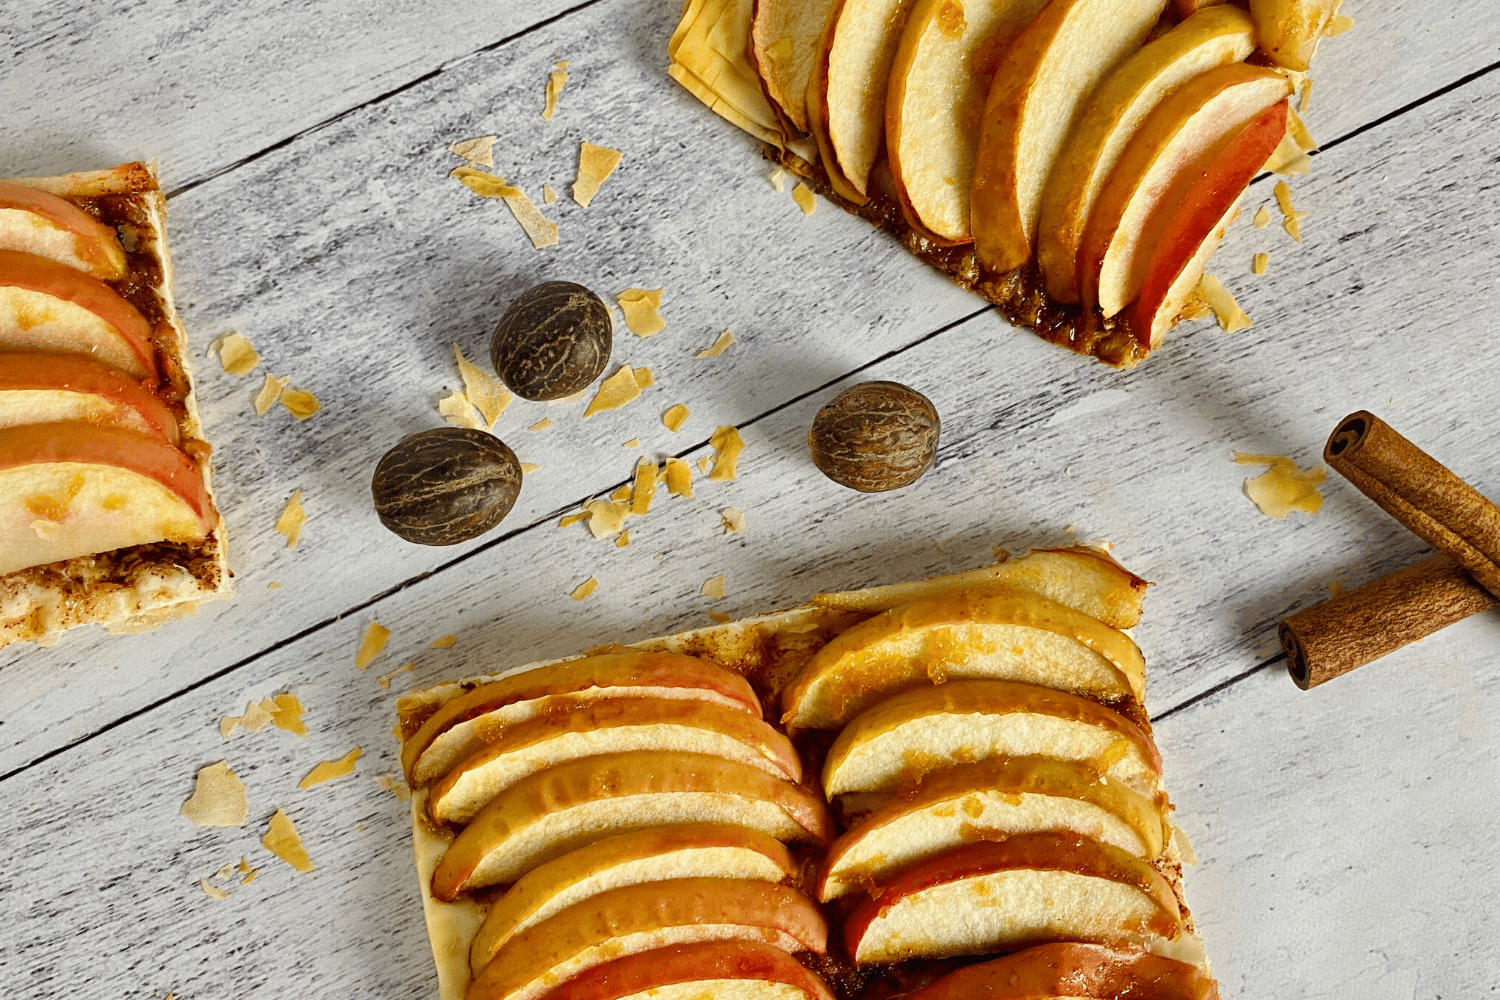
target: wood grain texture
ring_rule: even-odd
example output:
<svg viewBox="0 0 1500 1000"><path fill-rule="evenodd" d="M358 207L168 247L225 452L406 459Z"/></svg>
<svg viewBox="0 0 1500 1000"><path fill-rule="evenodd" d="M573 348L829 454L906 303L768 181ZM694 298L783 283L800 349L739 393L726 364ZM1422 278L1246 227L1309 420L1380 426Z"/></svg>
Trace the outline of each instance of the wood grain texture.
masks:
<svg viewBox="0 0 1500 1000"><path fill-rule="evenodd" d="M523 4L501 0L455 3L391 0L375 4L349 0L267 0L179 3L168 0L112 0L96 4L59 0L28 0L0 10L0 88L7 110L6 140L0 146L0 176L47 175L160 156L166 191L200 180L431 73L469 73L472 55L576 5L568 0L546 0ZM535 112L541 111L547 64L532 67Z"/></svg>

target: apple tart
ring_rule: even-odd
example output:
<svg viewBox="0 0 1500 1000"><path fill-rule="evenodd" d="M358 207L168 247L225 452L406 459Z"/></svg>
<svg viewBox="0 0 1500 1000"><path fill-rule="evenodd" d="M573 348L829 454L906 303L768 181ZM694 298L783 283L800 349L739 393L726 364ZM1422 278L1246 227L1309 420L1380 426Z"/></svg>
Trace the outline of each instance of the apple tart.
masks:
<svg viewBox="0 0 1500 1000"><path fill-rule="evenodd" d="M801 607L416 692L398 702L403 767L412 790L413 837L427 923L444 1000L608 1000L639 996L870 1000L921 989L925 995L1161 997L1213 1000L1218 994L1182 895L1182 862L1158 752L1143 708L1145 662L1125 630L1138 623L1145 582L1094 548L1043 550L966 573L867 590L819 595Z"/></svg>
<svg viewBox="0 0 1500 1000"><path fill-rule="evenodd" d="M230 592L224 525L211 493L211 464L193 393L186 337L171 299L172 268L164 231L165 202L152 164L130 163L109 170L0 182L0 445L0 643L53 640L64 629L95 622L117 631L145 630Z"/></svg>
<svg viewBox="0 0 1500 1000"><path fill-rule="evenodd" d="M863 0L688 0L668 46L672 76L719 114L763 141L768 155L843 208L894 234L911 252L1049 341L1120 367L1138 362L1176 322L1209 311L1198 285L1249 183L1261 170L1305 160L1312 143L1291 105L1319 39L1332 29L1339 0Z"/></svg>

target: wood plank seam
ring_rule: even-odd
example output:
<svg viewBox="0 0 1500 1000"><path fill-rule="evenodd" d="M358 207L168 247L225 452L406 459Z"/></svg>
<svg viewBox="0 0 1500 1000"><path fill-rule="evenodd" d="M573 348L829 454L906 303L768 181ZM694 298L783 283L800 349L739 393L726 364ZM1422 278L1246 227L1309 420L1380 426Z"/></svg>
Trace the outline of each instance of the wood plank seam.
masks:
<svg viewBox="0 0 1500 1000"><path fill-rule="evenodd" d="M603 0L584 0L584 1L516 32L457 57L448 59L438 66L378 95L344 109L312 125L291 134L257 151L166 192L165 197L169 200L292 144L298 140L320 131L354 114L383 102L435 78L472 59L503 47L597 4Z"/></svg>

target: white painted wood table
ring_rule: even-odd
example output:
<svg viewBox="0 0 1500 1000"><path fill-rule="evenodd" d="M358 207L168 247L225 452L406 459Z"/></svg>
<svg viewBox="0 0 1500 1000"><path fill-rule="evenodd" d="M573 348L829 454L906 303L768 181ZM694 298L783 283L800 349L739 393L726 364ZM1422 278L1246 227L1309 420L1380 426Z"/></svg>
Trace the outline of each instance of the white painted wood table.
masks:
<svg viewBox="0 0 1500 1000"><path fill-rule="evenodd" d="M0 994L10 997L430 996L435 990L409 850L406 807L377 780L398 770L392 711L400 691L616 640L630 640L796 603L816 592L966 568L991 560L991 548L1109 538L1123 562L1155 583L1139 630L1169 785L1202 863L1188 874L1188 896L1228 997L1478 998L1500 990L1500 617L1490 611L1308 694L1294 688L1276 651L1275 624L1287 613L1420 558L1424 547L1335 474L1320 514L1270 521L1244 497L1232 450L1285 454L1312 466L1339 416L1370 407L1488 495L1500 497L1500 431L1490 427L1500 390L1500 23L1493 0L1347 0L1356 30L1323 46L1309 124L1325 146L1294 195L1308 215L1301 246L1275 228L1236 227L1213 265L1256 321L1237 335L1195 323L1138 368L1121 373L1040 342L908 257L892 240L825 203L809 218L770 186L754 143L712 115L666 76L664 47L678 8L669 0L227 2L15 0L0 10L0 176L52 173L156 156L171 196L170 231L238 578L238 596L150 634L114 638L86 629L47 649L11 647L0 663ZM451 550L412 547L379 528L367 495L376 458L403 434L439 424L435 401L458 384L450 344L481 360L498 314L521 289L547 277L580 280L610 299L628 286L662 287L667 330L646 341L618 329L614 361L651 367L657 384L627 409L582 421L580 405L512 404L496 429L536 471L501 529ZM917 486L890 495L858 496L821 478L804 453L810 416L845 383L893 378L926 392L944 417L938 464ZM739 479L658 503L624 549L556 525L558 513L625 481L638 454L699 456L717 425L736 424L747 442ZM496 169L539 200L544 181L559 191L560 246L534 252L505 209L450 181L449 142L494 133ZM306 424L250 410L259 379L224 375L207 347L229 329L251 337L269 370L319 394L326 407ZM249 785L250 821L242 828L200 829L177 815L198 768L226 758ZM307 704L308 738L273 729L220 740L218 718L284 689ZM624 163L586 212L566 198L582 139L623 150ZM292 815L318 869L300 876L258 844L275 808ZM354 776L303 792L295 786L313 763L364 748ZM244 855L262 874L217 901L198 882ZM295 489L311 517L295 551L271 527ZM359 635L377 618L394 636L368 672L354 668ZM563 57L572 75L553 121L539 118L546 72ZM740 342L716 359L695 358L727 326ZM719 510L744 510L748 532L725 537ZM692 416L676 435L658 417L681 401ZM698 587L724 572L729 596L712 602ZM601 587L583 604L569 593L592 574ZM1257 250L1270 251L1270 275L1249 275ZM1272 200L1262 179L1246 204Z"/></svg>

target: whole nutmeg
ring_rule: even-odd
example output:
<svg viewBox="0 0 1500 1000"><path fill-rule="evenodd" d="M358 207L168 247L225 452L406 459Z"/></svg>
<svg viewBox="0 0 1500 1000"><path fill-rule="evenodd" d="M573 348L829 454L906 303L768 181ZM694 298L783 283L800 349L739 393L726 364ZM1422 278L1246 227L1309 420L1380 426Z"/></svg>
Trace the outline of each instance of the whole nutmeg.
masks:
<svg viewBox="0 0 1500 1000"><path fill-rule="evenodd" d="M381 458L374 472L371 486L375 509L383 525L405 540L426 545L451 545L474 538L496 526L512 508L523 484L520 464L512 450L495 436L475 429L446 427L416 433L401 440Z"/></svg>
<svg viewBox="0 0 1500 1000"><path fill-rule="evenodd" d="M932 466L938 443L941 419L930 401L919 392L893 381L871 381L849 387L820 409L813 420L808 437L813 462L830 480L859 491L868 493L895 490L915 482Z"/></svg>
<svg viewBox="0 0 1500 1000"><path fill-rule="evenodd" d="M500 321L491 341L491 361L499 377L511 390L524 399L540 401L560 399L584 389L605 369L612 348L612 322L609 310L598 296L579 284L551 280L531 288L514 301Z"/></svg>

